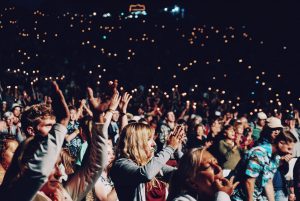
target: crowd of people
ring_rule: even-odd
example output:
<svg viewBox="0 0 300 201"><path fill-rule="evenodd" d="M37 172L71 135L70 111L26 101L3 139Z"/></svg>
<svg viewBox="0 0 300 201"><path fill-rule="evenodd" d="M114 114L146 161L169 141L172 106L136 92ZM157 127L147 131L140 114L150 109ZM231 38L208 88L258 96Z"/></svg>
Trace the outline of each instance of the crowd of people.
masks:
<svg viewBox="0 0 300 201"><path fill-rule="evenodd" d="M289 69L282 70L282 61L272 60L279 50L270 48L263 41L253 36L246 26L217 26L201 25L160 13L157 17L142 16L127 12L96 12L94 8L74 10L26 10L9 4L0 8L0 34L1 38L0 61L0 200L7 201L133 201L194 201L198 200L213 201L265 201L291 201L300 200L300 135L299 96L288 83L294 75ZM270 59L264 53L267 46L270 51ZM272 72L261 66L272 66Z"/></svg>
<svg viewBox="0 0 300 201"><path fill-rule="evenodd" d="M254 115L256 119L251 119L245 114L241 114L236 111L207 111L200 115L193 108L193 103L188 101L183 104L162 101L148 97L143 104L126 92L121 92L118 80L109 81L106 92L99 92L87 87L86 98L67 102L62 91L56 82L49 83L49 92L42 95L41 101L27 102L23 99L17 99L11 104L2 101L0 129L1 142L0 175L1 180L0 195L3 200L112 200L268 200L295 200L300 197L299 181L299 159L300 154L299 127L300 120L298 110L286 113L266 113L261 111ZM34 100L30 92L26 98ZM2 98L8 95L2 94Z"/></svg>

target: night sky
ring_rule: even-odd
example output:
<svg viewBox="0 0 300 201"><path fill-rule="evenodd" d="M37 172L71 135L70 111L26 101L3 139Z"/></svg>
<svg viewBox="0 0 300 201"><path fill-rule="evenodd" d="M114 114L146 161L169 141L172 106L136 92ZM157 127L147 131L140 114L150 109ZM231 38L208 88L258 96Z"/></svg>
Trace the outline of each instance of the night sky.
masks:
<svg viewBox="0 0 300 201"><path fill-rule="evenodd" d="M276 99L278 91L282 102L298 104L300 95L298 88L300 53L300 21L299 2L264 3L249 1L245 3L214 1L207 3L196 1L164 1L160 0L140 1L61 0L48 1L44 0L6 0L0 4L3 9L8 6L16 5L17 13L12 12L14 19L19 20L17 26L18 31L22 30L20 26L30 29L34 26L31 14L38 9L53 17L40 20L42 21L37 24L52 34L58 33L58 42L48 38L46 44L51 44L45 48L41 44L33 47L39 51L39 58L31 64L40 66L43 78L50 76L62 76L72 68L81 69L72 73L75 79L80 79L94 70L92 66L97 66L99 60L110 67L98 77L104 80L118 78L131 89L139 85L162 84L162 88L170 88L177 84L185 85L185 90L189 90L192 85L197 84L205 89L209 87L226 91L227 98L231 96L241 96L250 101L254 99L267 101ZM53 16L62 16L65 12L87 14L95 13L111 13L114 17L123 12L128 12L128 6L132 3L141 3L146 5L147 14L146 19L149 24L147 28L133 20L124 25L121 20L121 26L126 27L120 34L104 35L106 40L100 40L94 31L84 39L81 33L75 32L64 26L69 26L68 21L59 22ZM20 45L27 48L22 38L18 40L17 33L11 28L0 31L1 54L0 58L2 75L3 80L8 79L5 75L9 66L18 67L18 59L15 52L19 50ZM145 30L149 31L149 38L155 39L155 46L142 47L138 45L122 44L124 40L136 35L143 34ZM106 61L106 57L95 58L95 51L84 48L91 39L97 47L102 46L107 49L111 49L111 56L115 54L124 58L113 61ZM203 43L200 41L201 35L189 35L194 27L201 27L207 35L205 47L201 49L195 46ZM163 11L165 7L172 8L175 4L184 9L184 19L180 15L172 16ZM94 22L96 26L115 23L110 19L100 19L98 14ZM196 60L197 70L193 67L187 70L188 74L184 74L184 65ZM127 61L127 57L122 53L135 50L136 56L130 54L131 63ZM151 26L166 26L165 31L149 28ZM101 82L94 77L88 79L89 84ZM217 37L215 31L225 34L227 38ZM85 62L74 60L78 55L85 58ZM247 34L244 38L251 40L246 43L243 39L243 33ZM65 54L65 59L58 59L61 53ZM28 70L33 70L33 66L28 66ZM77 48L84 42L84 47ZM74 54L69 50L76 50ZM50 66L49 61L54 62ZM11 76L7 82L11 82ZM193 38L192 43L189 38Z"/></svg>

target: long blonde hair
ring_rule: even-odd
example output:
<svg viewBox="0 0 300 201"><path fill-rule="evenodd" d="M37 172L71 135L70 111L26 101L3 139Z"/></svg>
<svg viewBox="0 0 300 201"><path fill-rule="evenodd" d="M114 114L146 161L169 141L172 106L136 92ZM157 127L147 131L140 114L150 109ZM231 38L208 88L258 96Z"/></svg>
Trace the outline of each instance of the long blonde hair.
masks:
<svg viewBox="0 0 300 201"><path fill-rule="evenodd" d="M154 133L150 126L142 123L132 123L124 127L122 131L117 149L116 154L118 158L121 157L127 158L133 160L137 165L141 166L147 164L150 159L148 156L149 156L148 140L153 137Z"/></svg>
<svg viewBox="0 0 300 201"><path fill-rule="evenodd" d="M198 169L201 168L202 160L204 152L208 152L205 148L201 147L202 148L194 148L188 151L180 160L178 168L174 174L173 175L170 184L170 190L169 188L170 193L167 200L171 200L178 195L183 192L188 191L194 191L193 187L191 185L191 181L193 181L197 176Z"/></svg>
<svg viewBox="0 0 300 201"><path fill-rule="evenodd" d="M148 140L154 136L154 130L149 125L142 123L132 123L124 127L122 131L117 149L117 153L116 154L117 158L127 158L133 160L137 165L142 166L147 164L151 159L149 156L150 148L149 150ZM159 189L164 188L162 184L167 185L163 182L159 181L154 177L151 181L146 183L146 190L149 191L154 187Z"/></svg>

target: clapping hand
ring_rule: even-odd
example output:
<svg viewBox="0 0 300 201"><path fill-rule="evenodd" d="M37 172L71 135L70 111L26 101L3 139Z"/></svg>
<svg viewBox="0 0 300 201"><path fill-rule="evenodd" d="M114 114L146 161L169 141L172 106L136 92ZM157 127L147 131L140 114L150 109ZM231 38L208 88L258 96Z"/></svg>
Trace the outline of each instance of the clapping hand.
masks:
<svg viewBox="0 0 300 201"><path fill-rule="evenodd" d="M171 146L174 150L178 149L182 142L184 138L184 126L180 125L178 126L176 126L176 127L172 133L170 135L167 141L167 145Z"/></svg>

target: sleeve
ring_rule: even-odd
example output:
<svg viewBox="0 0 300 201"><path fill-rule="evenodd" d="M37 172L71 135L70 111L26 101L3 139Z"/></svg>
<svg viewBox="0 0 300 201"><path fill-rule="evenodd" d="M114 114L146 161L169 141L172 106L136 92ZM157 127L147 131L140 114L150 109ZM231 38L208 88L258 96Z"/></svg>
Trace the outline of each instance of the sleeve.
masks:
<svg viewBox="0 0 300 201"><path fill-rule="evenodd" d="M222 191L220 191L216 193L215 198L216 196L215 201L231 201L230 196L226 193Z"/></svg>
<svg viewBox="0 0 300 201"><path fill-rule="evenodd" d="M258 177L260 173L263 169L263 161L264 161L263 157L264 153L260 150L254 150L251 154L248 160L248 162L246 166L246 169L245 174L250 177L254 178Z"/></svg>
<svg viewBox="0 0 300 201"><path fill-rule="evenodd" d="M57 159L60 153L61 149L65 136L67 132L66 127L60 124L54 124L48 135L45 137L41 137L37 136L27 143L29 144L23 144L19 146L19 149L14 157L11 165L7 172L3 182L3 186L1 186L1 193L3 193L4 197L8 197L12 200L18 200L27 201L31 200L36 193L46 181L49 175L53 169ZM22 161L25 161L23 167L27 166L23 173L21 173L18 157L22 157ZM21 175L18 177L15 175Z"/></svg>
<svg viewBox="0 0 300 201"><path fill-rule="evenodd" d="M172 174L177 168L167 165L164 165L162 168L162 178L165 182L169 182L171 178Z"/></svg>
<svg viewBox="0 0 300 201"><path fill-rule="evenodd" d="M114 182L115 183L119 183L120 185L124 185L128 184L129 180L131 184L135 184L144 183L152 180L166 164L170 157L174 152L174 149L169 146L167 146L161 151L157 154L157 156L152 158L147 164L143 166L139 166L137 165L132 161L128 159L120 159L116 161L112 168L111 173L112 178Z"/></svg>
<svg viewBox="0 0 300 201"><path fill-rule="evenodd" d="M65 188L72 198L72 200L82 200L83 198L93 186L94 184L100 176L107 159L107 149L106 144L108 129L108 125L102 124L94 124L92 128L92 138L88 158L88 160L85 160L84 163L79 171L75 173L75 175L69 180L65 186Z"/></svg>

